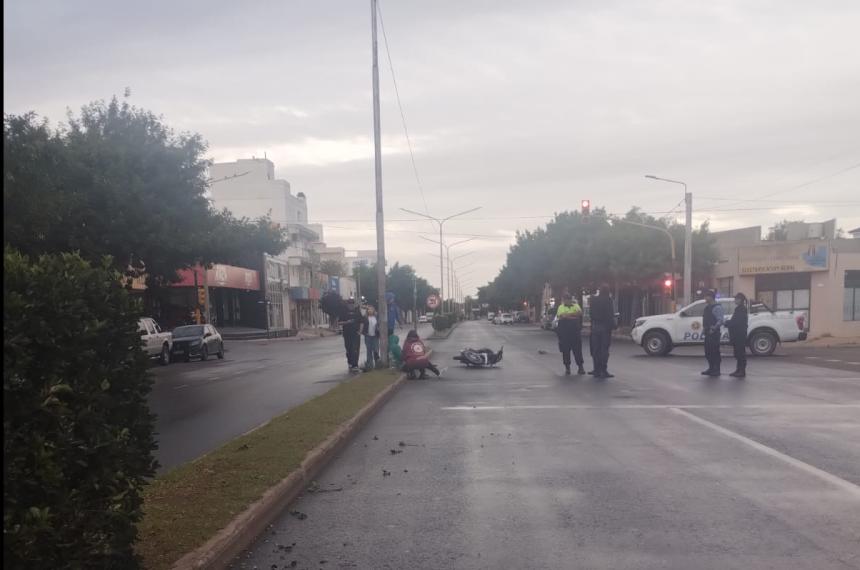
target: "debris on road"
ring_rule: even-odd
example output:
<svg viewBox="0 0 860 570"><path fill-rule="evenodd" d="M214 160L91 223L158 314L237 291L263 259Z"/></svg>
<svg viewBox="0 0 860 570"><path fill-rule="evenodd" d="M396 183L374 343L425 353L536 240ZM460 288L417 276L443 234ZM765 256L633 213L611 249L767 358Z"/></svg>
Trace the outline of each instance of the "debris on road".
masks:
<svg viewBox="0 0 860 570"><path fill-rule="evenodd" d="M304 520L308 518L308 515L302 512L298 511L291 511L290 514L299 520Z"/></svg>

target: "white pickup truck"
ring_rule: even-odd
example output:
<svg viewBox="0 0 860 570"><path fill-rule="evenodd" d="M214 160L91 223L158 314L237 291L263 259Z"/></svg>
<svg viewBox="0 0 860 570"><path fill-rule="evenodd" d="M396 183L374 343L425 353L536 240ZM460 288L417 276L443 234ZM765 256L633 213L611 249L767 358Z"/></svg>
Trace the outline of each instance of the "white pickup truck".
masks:
<svg viewBox="0 0 860 570"><path fill-rule="evenodd" d="M173 336L171 332L163 331L155 320L151 318L145 317L139 320L138 328L141 339L142 347L145 353L151 358L157 358L160 364L167 366L170 362L170 357L173 344Z"/></svg>
<svg viewBox="0 0 860 570"><path fill-rule="evenodd" d="M688 305L675 313L642 317L636 320L631 333L633 341L642 346L646 353L651 356L665 356L676 346L702 345L705 341L702 329L702 318L706 301L701 300ZM807 317L804 311L771 311L763 302L753 302L749 309L748 346L752 355L759 356L766 356L773 353L778 343L805 340L807 336L805 328ZM733 298L717 300L722 305L727 321L735 308ZM728 330L724 326L721 340L721 344L729 344Z"/></svg>

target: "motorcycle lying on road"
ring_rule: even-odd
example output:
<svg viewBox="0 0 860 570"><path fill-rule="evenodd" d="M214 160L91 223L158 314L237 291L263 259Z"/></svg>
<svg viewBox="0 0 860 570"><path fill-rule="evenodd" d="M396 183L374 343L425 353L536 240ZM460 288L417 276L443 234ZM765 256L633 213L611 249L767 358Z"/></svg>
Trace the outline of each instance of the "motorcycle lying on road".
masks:
<svg viewBox="0 0 860 570"><path fill-rule="evenodd" d="M494 352L490 349L484 348L477 350L470 348L464 349L458 356L454 356L453 359L462 363L468 368L474 367L479 368L488 367L492 367L501 362L503 355L503 346L498 352Z"/></svg>

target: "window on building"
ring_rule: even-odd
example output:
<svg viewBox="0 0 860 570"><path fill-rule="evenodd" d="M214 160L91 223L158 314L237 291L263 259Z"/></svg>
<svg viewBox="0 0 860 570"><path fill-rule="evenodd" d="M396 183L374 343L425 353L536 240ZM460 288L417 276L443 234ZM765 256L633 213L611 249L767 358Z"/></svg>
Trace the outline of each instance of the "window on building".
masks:
<svg viewBox="0 0 860 570"><path fill-rule="evenodd" d="M723 278L717 279L717 290L720 297L732 297L734 293L733 292L733 277Z"/></svg>
<svg viewBox="0 0 860 570"><path fill-rule="evenodd" d="M760 275L756 277L756 299L763 302L775 311L806 310L810 309L810 273L797 273L791 274Z"/></svg>
<svg viewBox="0 0 860 570"><path fill-rule="evenodd" d="M844 286L843 309L843 321L860 321L860 270L845 271Z"/></svg>

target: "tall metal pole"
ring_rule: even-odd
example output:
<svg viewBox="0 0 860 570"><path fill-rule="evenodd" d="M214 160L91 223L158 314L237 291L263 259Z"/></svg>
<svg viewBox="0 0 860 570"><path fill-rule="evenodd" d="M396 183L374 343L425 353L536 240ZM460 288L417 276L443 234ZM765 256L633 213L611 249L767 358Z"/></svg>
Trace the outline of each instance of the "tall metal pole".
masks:
<svg viewBox="0 0 860 570"><path fill-rule="evenodd" d="M692 302L692 194L688 192L686 183L682 181L668 179L652 175L644 175L647 178L682 185L684 188L684 199L686 208L685 223L684 267L684 292L683 303L688 304Z"/></svg>
<svg viewBox="0 0 860 570"><path fill-rule="evenodd" d="M380 106L377 31L377 0L371 0L372 24L372 74L373 96L373 118L375 165L376 215L377 255L377 272L378 288L377 303L379 316L378 320L380 332L380 353L383 366L387 368L389 364L388 353L388 323L386 295L386 274L384 228L382 177Z"/></svg>
<svg viewBox="0 0 860 570"><path fill-rule="evenodd" d="M443 265L444 261L443 252L443 221L437 221L439 228L439 240L440 262L440 289L441 311L443 313L445 312L444 307L445 307L444 286L444 272Z"/></svg>
<svg viewBox="0 0 860 570"><path fill-rule="evenodd" d="M417 321L418 317L417 312L417 275L413 273L413 312L412 310L413 316L413 327L417 329Z"/></svg>
<svg viewBox="0 0 860 570"><path fill-rule="evenodd" d="M451 215L443 219L436 218L429 215L404 208L400 208L402 211L429 219L437 223L439 227L440 263L440 297L442 300L442 309L444 313L444 268L443 245L443 226L445 222L452 219L475 211L481 208L481 206Z"/></svg>
<svg viewBox="0 0 860 570"><path fill-rule="evenodd" d="M692 194L688 192L686 184L684 184L686 211L685 234L684 261L684 301L687 305L692 302Z"/></svg>

